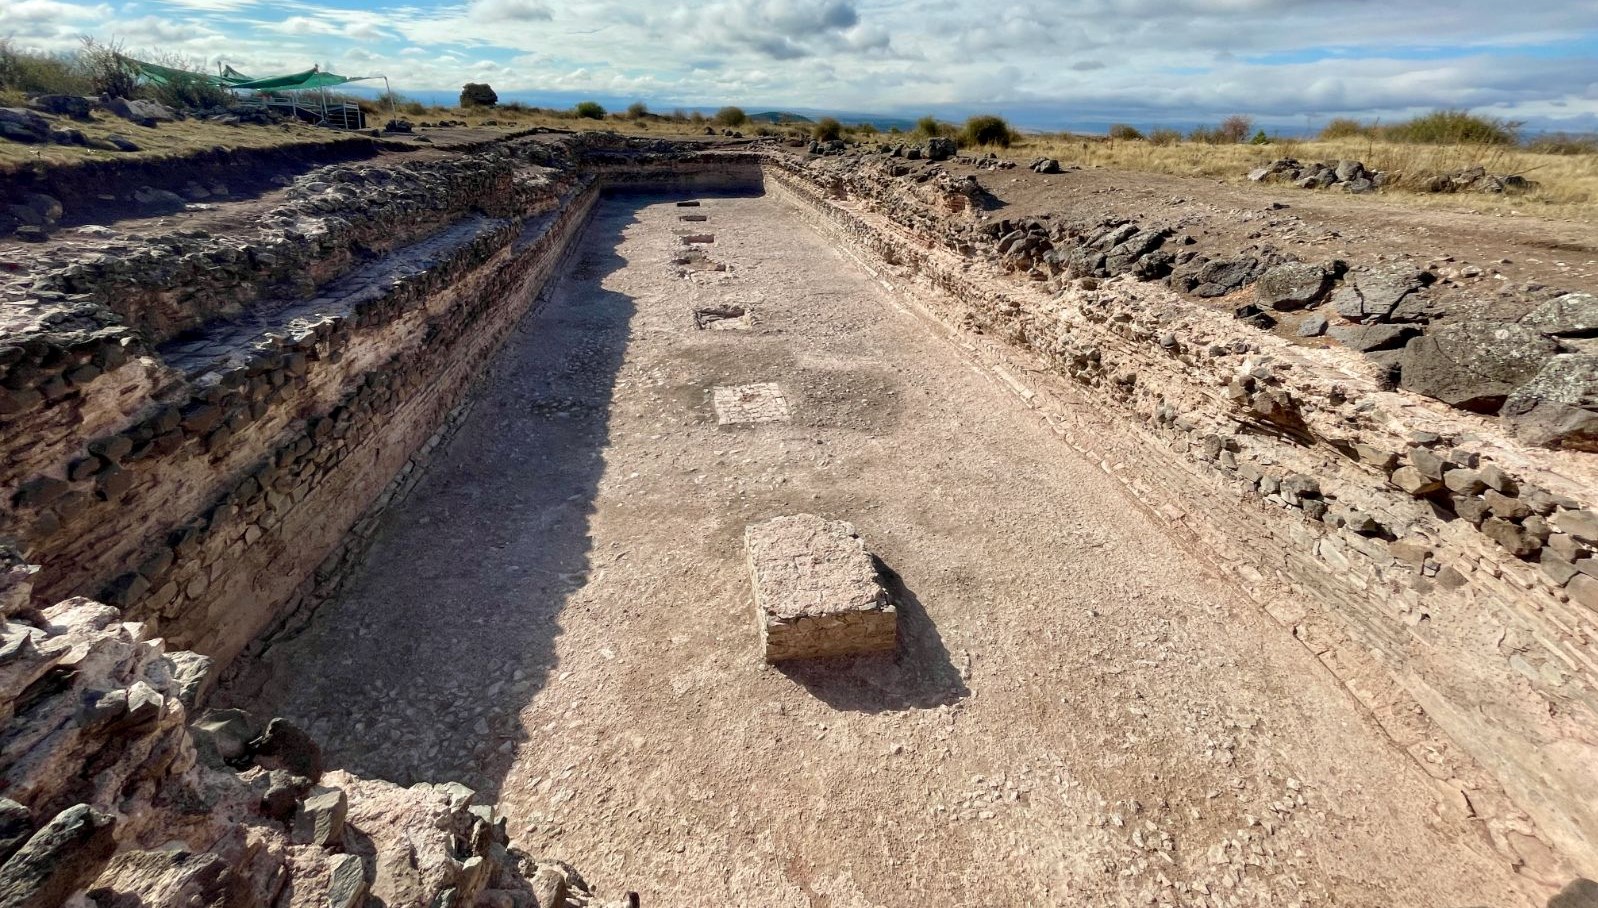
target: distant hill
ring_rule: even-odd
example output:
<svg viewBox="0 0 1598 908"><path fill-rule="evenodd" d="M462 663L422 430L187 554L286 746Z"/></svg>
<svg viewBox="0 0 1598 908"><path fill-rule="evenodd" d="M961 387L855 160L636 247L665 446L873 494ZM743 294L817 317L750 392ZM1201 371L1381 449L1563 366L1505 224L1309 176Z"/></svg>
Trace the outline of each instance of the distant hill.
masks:
<svg viewBox="0 0 1598 908"><path fill-rule="evenodd" d="M776 124L785 124L789 123L810 124L815 122L809 118L799 114L780 111L769 111L746 115L749 121Z"/></svg>

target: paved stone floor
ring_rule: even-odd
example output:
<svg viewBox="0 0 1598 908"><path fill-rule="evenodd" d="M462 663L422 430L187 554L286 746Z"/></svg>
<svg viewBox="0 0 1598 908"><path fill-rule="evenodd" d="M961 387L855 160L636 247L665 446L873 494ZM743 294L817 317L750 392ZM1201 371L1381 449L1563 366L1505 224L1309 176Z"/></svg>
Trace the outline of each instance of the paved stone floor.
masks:
<svg viewBox="0 0 1598 908"><path fill-rule="evenodd" d="M562 283L509 341L476 408L408 502L388 515L364 576L301 637L278 648L231 695L308 725L328 746L329 763L404 781L459 779L497 796L521 848L571 861L606 894L637 888L646 906L1195 905L1527 905L1512 873L1312 656L1199 560L1184 553L1091 465L1060 445L1010 393L886 298L881 286L769 196L703 199L722 273L675 266L685 231L673 199L622 196L602 202ZM897 654L765 668L754 632L742 534L748 523L801 511L853 522L892 571L902 637ZM715 388L780 386L788 421L722 424ZM747 331L698 331L693 310L737 303L758 313Z"/></svg>

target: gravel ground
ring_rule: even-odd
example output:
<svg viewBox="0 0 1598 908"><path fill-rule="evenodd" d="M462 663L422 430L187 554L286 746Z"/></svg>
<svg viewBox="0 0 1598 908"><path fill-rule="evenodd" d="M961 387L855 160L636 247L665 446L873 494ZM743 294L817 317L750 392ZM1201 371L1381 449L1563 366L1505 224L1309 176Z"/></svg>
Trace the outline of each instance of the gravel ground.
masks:
<svg viewBox="0 0 1598 908"><path fill-rule="evenodd" d="M1304 648L1199 560L1181 550L1095 467L1067 449L1002 387L896 305L874 281L770 197L706 198L693 225L669 199L624 196L603 201L563 280L502 350L478 405L410 499L388 515L364 576L301 637L276 649L229 693L235 701L303 723L327 745L330 765L404 781L459 779L497 796L521 848L573 862L603 894L639 890L646 906L1105 905L1530 905L1515 875L1470 826L1439 807L1439 790ZM896 654L775 669L762 664L740 536L748 523L800 511L851 521L897 576L902 641ZM779 385L789 421L720 425L711 399L717 386ZM747 330L697 330L692 310L733 304L754 310ZM715 235L702 249L727 272L675 266L686 232Z"/></svg>

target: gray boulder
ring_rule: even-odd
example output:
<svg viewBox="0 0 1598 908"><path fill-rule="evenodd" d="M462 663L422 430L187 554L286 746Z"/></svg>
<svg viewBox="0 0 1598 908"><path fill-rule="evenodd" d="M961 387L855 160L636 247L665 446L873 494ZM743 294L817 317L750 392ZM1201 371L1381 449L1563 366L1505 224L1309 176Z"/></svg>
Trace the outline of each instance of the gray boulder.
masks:
<svg viewBox="0 0 1598 908"><path fill-rule="evenodd" d="M1520 323L1544 334L1559 337L1577 338L1598 337L1598 296L1588 293L1578 292L1564 295L1541 305L1520 319Z"/></svg>
<svg viewBox="0 0 1598 908"><path fill-rule="evenodd" d="M1369 352L1402 349L1410 339L1419 334L1419 330L1412 326L1379 324L1348 326L1333 328L1328 332L1329 336L1346 346L1361 352Z"/></svg>
<svg viewBox="0 0 1598 908"><path fill-rule="evenodd" d="M1337 183L1347 183L1367 177L1367 172L1363 164L1358 161L1338 161L1333 168Z"/></svg>
<svg viewBox="0 0 1598 908"><path fill-rule="evenodd" d="M1399 263L1356 272L1334 296L1333 303L1339 314L1353 322L1375 322L1386 321L1406 298L1421 291L1435 279L1429 274L1407 264Z"/></svg>
<svg viewBox="0 0 1598 908"><path fill-rule="evenodd" d="M0 137L23 143L43 143L49 141L51 128L47 120L36 112L22 108L0 108Z"/></svg>
<svg viewBox="0 0 1598 908"><path fill-rule="evenodd" d="M952 139L941 137L928 139L925 147L927 159L934 161L943 161L954 157L957 151L956 143Z"/></svg>
<svg viewBox="0 0 1598 908"><path fill-rule="evenodd" d="M1598 354L1567 354L1552 357L1532 379L1513 391L1504 404L1502 413L1520 437L1530 443L1546 447L1598 453Z"/></svg>
<svg viewBox="0 0 1598 908"><path fill-rule="evenodd" d="M89 121L92 106L90 99L74 95L40 95L29 100L29 106L36 110L81 121Z"/></svg>
<svg viewBox="0 0 1598 908"><path fill-rule="evenodd" d="M158 123L173 121L176 117L172 110L158 102L138 99L111 98L103 102L104 107L115 115L142 126L153 127Z"/></svg>
<svg viewBox="0 0 1598 908"><path fill-rule="evenodd" d="M1533 379L1557 350L1554 342L1536 331L1511 322L1467 321L1444 326L1408 342L1401 357L1402 387L1464 409L1487 414L1496 414L1513 390Z"/></svg>
<svg viewBox="0 0 1598 908"><path fill-rule="evenodd" d="M1303 263L1287 263L1273 268L1265 272L1255 285L1256 299L1260 305L1281 311L1293 310L1311 306L1320 301L1330 286L1330 276L1323 266Z"/></svg>

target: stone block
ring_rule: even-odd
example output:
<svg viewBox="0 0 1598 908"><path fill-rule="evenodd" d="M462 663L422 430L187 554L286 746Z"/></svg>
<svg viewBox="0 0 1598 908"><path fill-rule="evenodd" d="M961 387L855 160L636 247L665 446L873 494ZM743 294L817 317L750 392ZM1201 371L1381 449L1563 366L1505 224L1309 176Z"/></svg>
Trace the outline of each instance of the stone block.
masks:
<svg viewBox="0 0 1598 908"><path fill-rule="evenodd" d="M810 515L781 516L747 528L745 540L754 587L756 615L765 660L774 663L784 660L888 651L895 647L897 612L863 543L851 524Z"/></svg>

